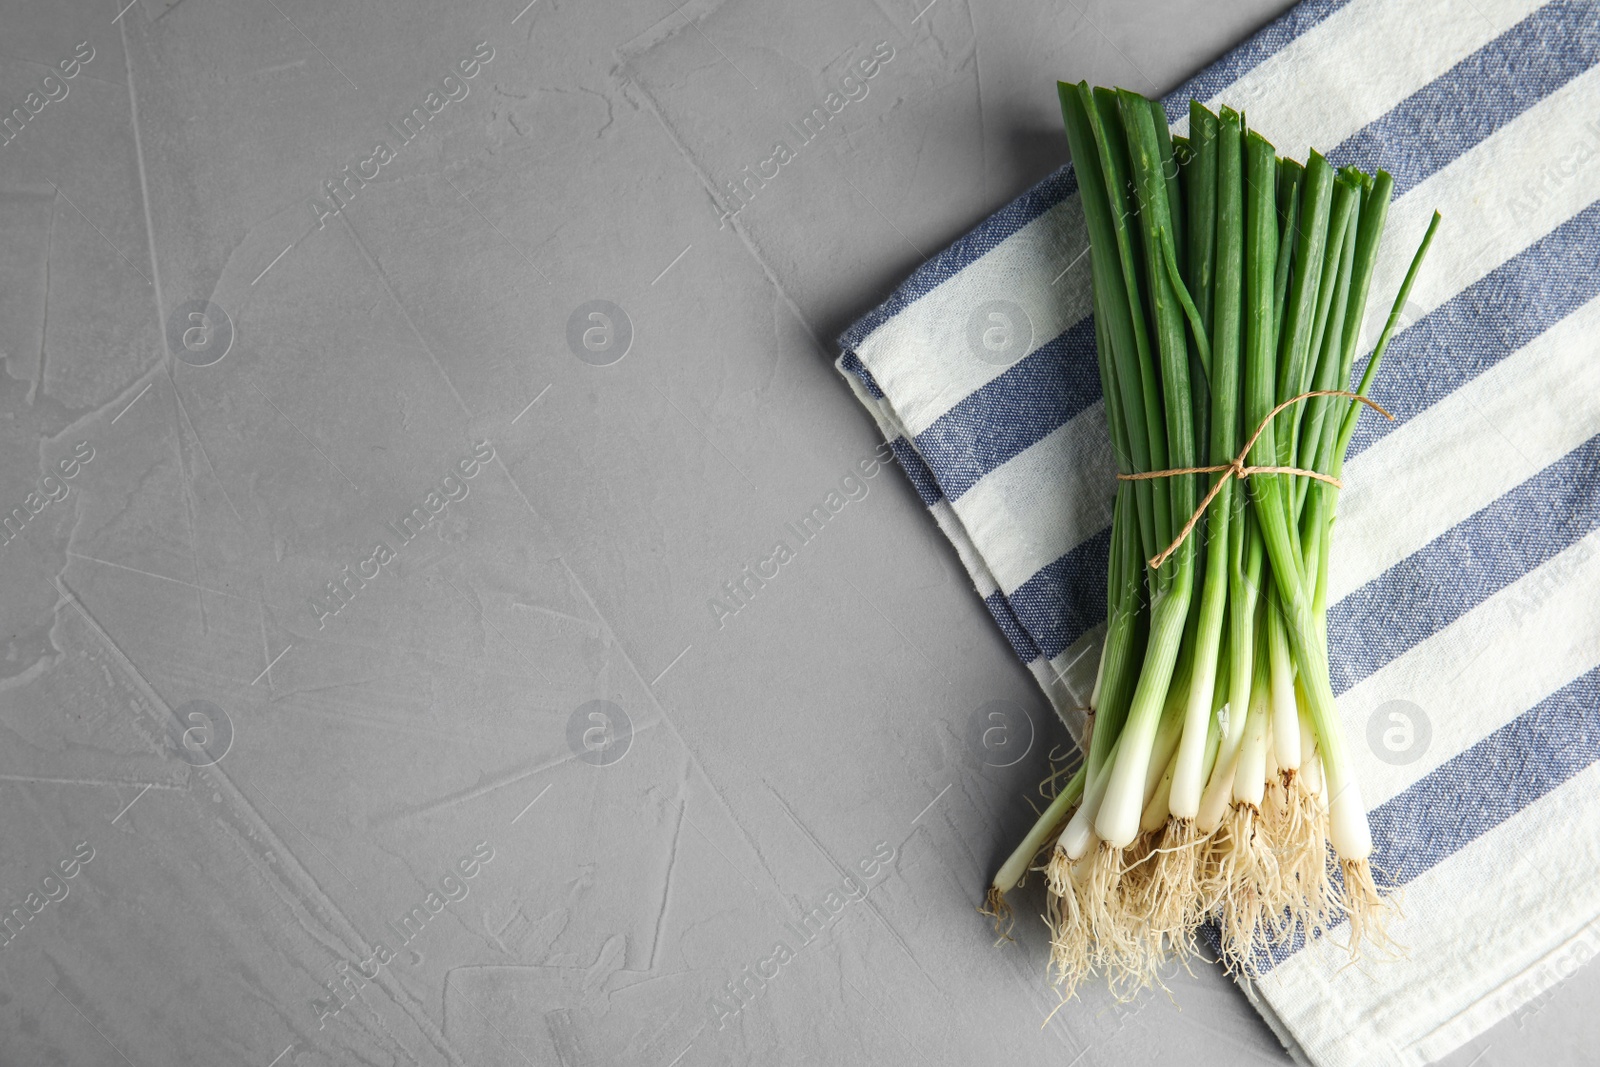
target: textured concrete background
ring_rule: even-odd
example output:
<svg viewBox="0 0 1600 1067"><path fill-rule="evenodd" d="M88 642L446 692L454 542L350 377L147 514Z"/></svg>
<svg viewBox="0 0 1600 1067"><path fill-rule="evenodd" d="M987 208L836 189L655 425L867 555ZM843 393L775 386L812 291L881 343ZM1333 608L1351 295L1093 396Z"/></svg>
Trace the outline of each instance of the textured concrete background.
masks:
<svg viewBox="0 0 1600 1067"><path fill-rule="evenodd" d="M922 260L1066 159L1051 80L1062 75L1162 92L1276 13L1282 0L973 5L966 0L406 3L224 0L40 3L0 3L0 111L37 101L0 156L0 510L26 509L0 555L0 894L25 908L0 958L0 1064L148 1065L926 1063L950 1064L1285 1063L1285 1055L1230 982L1210 969L1127 1006L1094 989L1050 1019L1041 926L997 951L973 910L994 867L1031 817L1025 799L1064 737L898 470L877 468L875 430L831 368L832 337ZM1594 966L1449 1060L1454 1066L1574 1061L1598 1042ZM709 604L834 490L847 504L732 616ZM1004 701L1018 729L1002 759L972 744L975 716ZM778 971L737 1013L711 1007L728 982ZM834 90L847 101L808 144L791 133ZM743 205L726 191L747 167L776 168ZM791 927L830 904L838 910L819 933ZM871 885L864 900L840 896L847 873Z"/></svg>

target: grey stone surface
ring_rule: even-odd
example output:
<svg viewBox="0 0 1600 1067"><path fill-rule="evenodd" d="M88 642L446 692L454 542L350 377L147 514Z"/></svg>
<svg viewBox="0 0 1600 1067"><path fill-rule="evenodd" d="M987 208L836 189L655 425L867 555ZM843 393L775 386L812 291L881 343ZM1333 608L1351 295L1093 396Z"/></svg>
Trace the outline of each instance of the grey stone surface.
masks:
<svg viewBox="0 0 1600 1067"><path fill-rule="evenodd" d="M874 467L875 430L831 368L831 338L925 257L1065 160L1051 79L1062 75L1164 91L1285 6L1281 1L973 5L963 0L415 3L275 0L0 3L0 100L8 111L78 50L74 75L0 152L0 506L30 515L0 554L1 889L10 901L45 885L41 906L0 954L0 1064L673 1064L1286 1062L1280 1047L1227 980L1208 970L1127 1006L1094 989L1050 1019L1040 927L996 950L973 909L995 864L1030 819L1025 797L1065 738L900 473ZM1454 1066L1570 1061L1596 1043L1594 967L1450 1060ZM852 499L730 618L708 603L841 483ZM971 751L969 722L990 701L1007 701L1031 722L1032 744L1004 768ZM789 931L854 873L872 886L808 942ZM724 190L782 141L791 153L732 221ZM718 1020L709 998L759 965L778 971L749 1006ZM803 147L787 134L841 85L855 96Z"/></svg>

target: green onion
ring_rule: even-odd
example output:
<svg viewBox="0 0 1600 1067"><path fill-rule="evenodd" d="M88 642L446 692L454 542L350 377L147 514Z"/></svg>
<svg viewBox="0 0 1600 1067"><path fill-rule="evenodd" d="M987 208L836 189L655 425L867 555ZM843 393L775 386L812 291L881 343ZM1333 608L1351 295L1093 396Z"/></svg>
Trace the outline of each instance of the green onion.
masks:
<svg viewBox="0 0 1600 1067"><path fill-rule="evenodd" d="M1187 137L1172 137L1161 106L1131 91L1058 85L1090 243L1097 360L1119 480L1113 507L1105 640L1090 702L1083 760L993 879L983 910L999 923L1010 913L1004 897L1042 860L1054 975L1068 989L1099 968L1120 995L1150 985L1163 958L1192 953L1198 924L1218 920L1227 964L1248 974L1260 948L1350 920L1353 952L1382 937L1386 903L1369 870L1371 835L1329 682L1326 615L1328 561L1344 460L1361 411L1440 219L1435 214L1354 392L1350 384L1393 185L1388 174L1335 169L1314 150L1304 164L1286 158L1229 107L1215 114L1193 101Z"/></svg>

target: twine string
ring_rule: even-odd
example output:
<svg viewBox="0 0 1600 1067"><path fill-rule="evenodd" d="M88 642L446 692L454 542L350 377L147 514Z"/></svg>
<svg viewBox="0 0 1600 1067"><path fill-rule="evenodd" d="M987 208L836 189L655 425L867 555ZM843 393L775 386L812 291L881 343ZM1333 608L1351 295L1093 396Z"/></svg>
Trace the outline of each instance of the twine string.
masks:
<svg viewBox="0 0 1600 1067"><path fill-rule="evenodd" d="M1316 390L1300 394L1279 404L1263 418L1238 455L1229 463L1209 466L1180 468L1129 474L1118 473L1117 478L1124 481L1147 480L1181 475L1219 473L1223 476L1218 478L1171 543L1148 564L1156 570L1184 543L1229 478L1245 479L1254 474L1280 474L1309 477L1342 489L1342 483L1333 476L1313 470L1283 466L1247 466L1245 461L1253 447L1277 415L1295 404L1313 397L1323 396L1348 398L1365 404L1392 421L1394 416L1381 406L1364 395L1345 390Z"/></svg>

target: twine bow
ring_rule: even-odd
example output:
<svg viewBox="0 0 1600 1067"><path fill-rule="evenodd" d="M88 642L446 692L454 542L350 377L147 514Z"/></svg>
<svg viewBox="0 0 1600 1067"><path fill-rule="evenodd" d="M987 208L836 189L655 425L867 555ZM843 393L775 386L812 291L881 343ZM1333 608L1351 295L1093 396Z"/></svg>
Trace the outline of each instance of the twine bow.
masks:
<svg viewBox="0 0 1600 1067"><path fill-rule="evenodd" d="M1180 475L1214 473L1222 473L1172 542L1148 563L1156 570L1181 546L1229 478L1236 477L1242 480L1254 474L1281 474L1310 477L1342 489L1342 482L1330 475L1309 469L1281 466L1246 466L1245 460L1259 438L1277 415L1294 404L1316 396L1346 397L1365 404L1392 421L1393 415L1366 396L1343 390L1318 390L1302 393L1279 404L1263 419L1240 452L1231 462L1226 464L1117 475L1118 479L1128 481L1147 480Z"/></svg>

